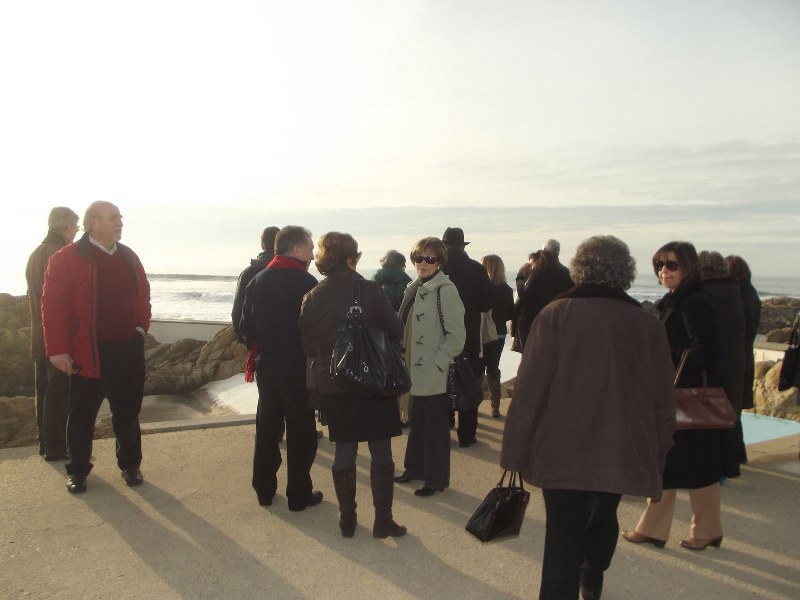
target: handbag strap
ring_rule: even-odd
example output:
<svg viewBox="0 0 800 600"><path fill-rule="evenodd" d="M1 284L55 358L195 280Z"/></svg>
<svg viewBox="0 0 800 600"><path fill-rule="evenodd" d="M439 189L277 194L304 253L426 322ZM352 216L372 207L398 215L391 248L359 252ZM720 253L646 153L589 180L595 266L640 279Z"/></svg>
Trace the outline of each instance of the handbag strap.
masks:
<svg viewBox="0 0 800 600"><path fill-rule="evenodd" d="M688 348L683 351L680 362L675 375L674 382L674 387L677 387L678 383L683 371L689 355L692 352L693 348ZM703 385L703 389L706 390L707 388L707 371L702 368L701 373Z"/></svg>
<svg viewBox="0 0 800 600"><path fill-rule="evenodd" d="M363 310L360 299L361 279L354 281L352 296L352 304L347 313L347 320L352 324L360 323Z"/></svg>
<svg viewBox="0 0 800 600"><path fill-rule="evenodd" d="M509 488L518 487L524 491L524 486L522 477L521 472L517 471L511 471L511 474L508 485ZM509 471L504 469L501 479L498 483L496 487L503 487L506 475Z"/></svg>
<svg viewBox="0 0 800 600"><path fill-rule="evenodd" d="M436 293L437 295L437 310L439 319L443 334L446 336L448 333L445 328L444 322L441 305L441 287L437 287Z"/></svg>

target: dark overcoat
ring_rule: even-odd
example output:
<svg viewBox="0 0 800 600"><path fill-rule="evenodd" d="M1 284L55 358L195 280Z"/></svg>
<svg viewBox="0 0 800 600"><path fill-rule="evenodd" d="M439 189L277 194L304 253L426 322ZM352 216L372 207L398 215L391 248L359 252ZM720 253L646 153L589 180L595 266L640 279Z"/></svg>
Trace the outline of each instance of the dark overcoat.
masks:
<svg viewBox="0 0 800 600"><path fill-rule="evenodd" d="M761 312L761 301L755 288L749 283L741 283L740 290L744 312L745 324L745 333L744 346L745 362L743 387L742 408L746 409L753 408L754 362L753 347L759 324Z"/></svg>
<svg viewBox="0 0 800 600"><path fill-rule="evenodd" d="M353 442L386 439L402 433L397 396L374 398L359 395L340 388L330 377L330 359L338 334L337 327L343 322L352 302L355 282L360 282L360 299L364 326L384 329L390 337L398 341L402 338L403 326L378 283L366 280L354 270L343 268L331 273L304 297L299 320L302 343L308 360L312 363L309 374L320 395L320 406L327 419L330 439L335 442Z"/></svg>
<svg viewBox="0 0 800 600"><path fill-rule="evenodd" d="M677 387L702 387L702 371L706 370L708 386L720 386L722 382L717 370L719 347L716 323L713 312L701 290L700 284L687 282L672 293L667 293L656 305L667 332L673 363L677 367L685 348L693 348ZM722 476L735 477L739 475L739 466L736 451L734 430L680 430L675 432L674 439L675 444L668 454L664 472L664 489L694 489L704 487L719 481Z"/></svg>
<svg viewBox="0 0 800 600"><path fill-rule="evenodd" d="M464 308L464 325L466 333L466 340L464 344L464 351L474 362L478 358L482 350L480 335L481 313L491 309L493 301L493 288L485 268L478 262L470 258L463 248L450 246L447 250L447 261L442 270L449 278L457 289Z"/></svg>
<svg viewBox="0 0 800 600"><path fill-rule="evenodd" d="M660 498L662 486L661 474L667 452L672 444L675 415L673 380L674 371L663 326L635 302L620 291L612 297L564 297L555 300L543 309L533 324L529 341L525 346L505 424L500 465L506 469L521 471L525 480L544 489L582 490Z"/></svg>
<svg viewBox="0 0 800 600"><path fill-rule="evenodd" d="M574 285L568 273L563 270L560 264L547 268L543 268L533 271L526 284L523 293L519 298L516 307L516 312L514 322L514 335L519 338L520 343L523 347L528 336L532 323L541 310L554 298L570 289Z"/></svg>

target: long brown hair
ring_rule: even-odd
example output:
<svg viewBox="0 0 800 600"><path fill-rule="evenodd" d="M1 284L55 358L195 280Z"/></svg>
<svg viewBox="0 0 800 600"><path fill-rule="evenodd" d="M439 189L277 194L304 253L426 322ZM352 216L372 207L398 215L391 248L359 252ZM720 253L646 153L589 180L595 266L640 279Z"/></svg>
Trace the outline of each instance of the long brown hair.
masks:
<svg viewBox="0 0 800 600"><path fill-rule="evenodd" d="M489 278L493 285L498 285L507 283L504 263L499 256L493 254L484 256L481 260L481 264L485 267Z"/></svg>

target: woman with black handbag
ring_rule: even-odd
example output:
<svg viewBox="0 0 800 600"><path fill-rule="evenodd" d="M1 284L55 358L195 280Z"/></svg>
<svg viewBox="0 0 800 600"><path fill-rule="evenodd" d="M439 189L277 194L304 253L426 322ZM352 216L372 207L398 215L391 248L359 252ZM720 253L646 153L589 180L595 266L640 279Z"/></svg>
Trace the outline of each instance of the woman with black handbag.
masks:
<svg viewBox="0 0 800 600"><path fill-rule="evenodd" d="M353 303L354 287L358 285L363 326L384 330L390 339L400 340L403 331L402 324L392 308L379 283L365 280L355 269L361 254L353 237L346 233L330 232L320 238L314 264L325 278L304 297L299 321L304 351L313 365L310 371L319 394L321 411L326 415L330 440L336 444L332 474L340 512L340 529L344 537L353 537L357 523L356 504L356 458L359 442L366 441L371 454L370 479L375 514L373 536L379 538L404 536L406 528L397 524L392 516L394 464L390 439L402 433L397 395L378 396L355 393L339 387L330 376L331 354L337 339L337 328L344 319Z"/></svg>
<svg viewBox="0 0 800 600"><path fill-rule="evenodd" d="M675 444L668 454L663 477L664 492L660 501L648 500L647 506L634 531L624 531L622 535L628 542L649 544L662 549L669 537L673 516L677 489L688 489L692 513L690 536L680 541L681 547L693 550L703 550L709 546L719 547L723 537L721 518L721 478L739 476L739 464L734 442L734 429L694 429L676 431L674 437ZM718 369L719 339L714 313L702 291L700 262L694 246L688 242L675 241L664 245L654 255L652 261L654 271L660 282L668 291L656 305L660 319L665 324L674 365L678 365L685 350L692 348L677 387L695 388L703 386L703 371L707 374L708 387L720 387L722 382Z"/></svg>
<svg viewBox="0 0 800 600"><path fill-rule="evenodd" d="M539 599L546 600L575 599L579 592L585 600L600 598L605 571L610 565L619 536L617 510L622 494L657 497L661 491L661 475L665 457L672 443L675 414L672 366L665 329L634 300L626 294L635 275L635 263L626 244L612 236L596 236L579 244L570 269L576 285L543 308L534 321L521 360L505 424L500 464L505 470L520 471L524 480L542 489L546 512L546 530Z"/></svg>
<svg viewBox="0 0 800 600"><path fill-rule="evenodd" d="M411 376L411 421L404 463L405 471L394 480L400 483L421 480L425 483L414 492L416 496L430 496L449 487L450 465L450 439L449 420L450 402L447 393L447 381L449 366L462 351L466 338L464 323L464 307L456 287L441 269L446 260L446 248L442 241L434 237L429 237L416 242L409 255L419 277L408 286L400 309L401 317L405 323L404 341L410 358L408 364Z"/></svg>

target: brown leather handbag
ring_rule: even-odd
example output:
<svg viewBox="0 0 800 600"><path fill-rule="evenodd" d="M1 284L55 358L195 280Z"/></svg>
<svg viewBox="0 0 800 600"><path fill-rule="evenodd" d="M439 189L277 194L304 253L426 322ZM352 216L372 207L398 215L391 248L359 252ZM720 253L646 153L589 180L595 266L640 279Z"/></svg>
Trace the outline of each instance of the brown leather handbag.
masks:
<svg viewBox="0 0 800 600"><path fill-rule="evenodd" d="M697 429L725 429L734 428L736 421L736 415L731 403L724 389L720 387L708 387L706 370L702 371L703 388L678 388L677 385L691 349L687 349L683 353L674 380L676 396L676 429L680 430Z"/></svg>

